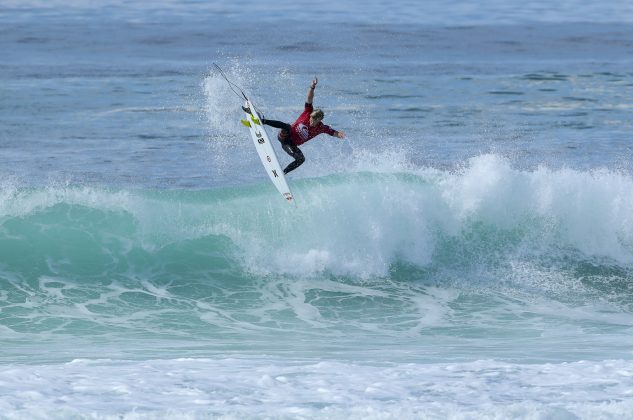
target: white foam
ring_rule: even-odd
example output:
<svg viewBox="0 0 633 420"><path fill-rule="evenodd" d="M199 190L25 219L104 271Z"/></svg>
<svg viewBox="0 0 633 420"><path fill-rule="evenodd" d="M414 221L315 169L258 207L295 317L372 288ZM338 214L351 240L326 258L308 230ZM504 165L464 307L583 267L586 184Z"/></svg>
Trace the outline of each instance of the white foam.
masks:
<svg viewBox="0 0 633 420"><path fill-rule="evenodd" d="M354 362L263 358L145 360L141 361L77 360L64 364L4 366L0 368L0 409L5 418L58 418L196 418L211 416L221 418L350 418L354 419L487 418L578 418L583 419L630 418L633 411L633 363L622 360L586 361L552 364L518 364L486 360L458 363L418 364L366 364Z"/></svg>
<svg viewBox="0 0 633 420"><path fill-rule="evenodd" d="M441 182L443 188L442 197L459 220L470 219L480 220L504 229L520 227L523 220L537 218L551 225L559 246L568 246L579 250L589 256L609 257L624 263L633 262L633 179L630 175L602 169L585 172L569 169L552 170L544 167L532 172L513 169L508 161L496 155L482 155L469 160L467 167L457 174L445 177Z"/></svg>

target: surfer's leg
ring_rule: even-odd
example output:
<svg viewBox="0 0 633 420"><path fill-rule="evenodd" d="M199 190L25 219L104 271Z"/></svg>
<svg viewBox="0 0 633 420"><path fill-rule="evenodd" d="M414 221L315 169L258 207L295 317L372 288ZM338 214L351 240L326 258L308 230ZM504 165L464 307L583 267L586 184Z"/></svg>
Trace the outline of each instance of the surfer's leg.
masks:
<svg viewBox="0 0 633 420"><path fill-rule="evenodd" d="M273 120L261 119L262 123L279 129L286 130L289 132L291 131L291 127L289 124L279 121Z"/></svg>
<svg viewBox="0 0 633 420"><path fill-rule="evenodd" d="M279 141L283 143L289 138L291 130L291 126L288 124L280 121L272 120L267 120L262 118L261 121L264 124L280 129L280 131L277 136Z"/></svg>
<svg viewBox="0 0 633 420"><path fill-rule="evenodd" d="M282 145L283 150L295 159L294 161L287 166L284 170L284 175L292 171L298 167L305 162L305 158L302 152L297 146L292 144L288 142L283 142Z"/></svg>

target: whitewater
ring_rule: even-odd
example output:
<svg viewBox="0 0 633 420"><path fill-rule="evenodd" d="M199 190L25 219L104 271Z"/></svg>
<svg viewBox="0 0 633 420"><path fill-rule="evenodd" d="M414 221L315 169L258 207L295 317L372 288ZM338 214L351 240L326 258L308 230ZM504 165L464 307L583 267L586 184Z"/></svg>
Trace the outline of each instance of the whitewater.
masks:
<svg viewBox="0 0 633 420"><path fill-rule="evenodd" d="M72 2L6 1L0 11L0 156L0 419L161 419L165 418L276 419L618 419L633 418L633 174L630 142L633 83L630 54L632 10L628 2L551 4L483 1L476 10L462 2L371 2L362 10L345 1L321 3L318 25L305 25L312 16L301 2L246 2L249 10L220 2ZM289 206L270 183L240 120L240 102L212 65L217 61L269 118L292 122L301 111L309 81L319 75L314 104L325 109L325 122L348 133L345 142L322 135L301 147L307 162L287 177L297 203ZM252 32L239 30L254 12L261 17ZM277 147L282 167L291 160Z"/></svg>

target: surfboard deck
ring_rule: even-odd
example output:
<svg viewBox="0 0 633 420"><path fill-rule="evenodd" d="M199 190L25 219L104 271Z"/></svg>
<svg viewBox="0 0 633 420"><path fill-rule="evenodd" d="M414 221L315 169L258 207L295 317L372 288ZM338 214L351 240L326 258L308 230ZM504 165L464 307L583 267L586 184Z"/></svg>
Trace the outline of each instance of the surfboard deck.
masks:
<svg viewBox="0 0 633 420"><path fill-rule="evenodd" d="M251 100L246 100L244 107L250 110L250 113L244 111L245 119L240 121L248 128L255 147L262 163L267 173L273 184L282 196L290 203L294 203L294 197L290 190L272 144L264 126L261 122L261 116L252 105Z"/></svg>

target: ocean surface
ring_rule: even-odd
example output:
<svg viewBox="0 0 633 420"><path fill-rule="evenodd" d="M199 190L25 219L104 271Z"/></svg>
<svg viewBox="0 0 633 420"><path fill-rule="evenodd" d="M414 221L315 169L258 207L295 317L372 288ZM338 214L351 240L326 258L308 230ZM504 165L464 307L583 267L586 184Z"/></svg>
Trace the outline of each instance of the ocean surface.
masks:
<svg viewBox="0 0 633 420"><path fill-rule="evenodd" d="M624 419L633 417L633 4L629 1L367 1L174 1L0 0L0 419ZM212 64L217 62L268 118L292 122L300 114L311 79L319 77L314 103L325 110L325 122L347 134L345 141L323 135L302 146L307 162L287 177L297 203L290 206L271 185L243 125L239 99ZM277 146L282 167L292 160Z"/></svg>

